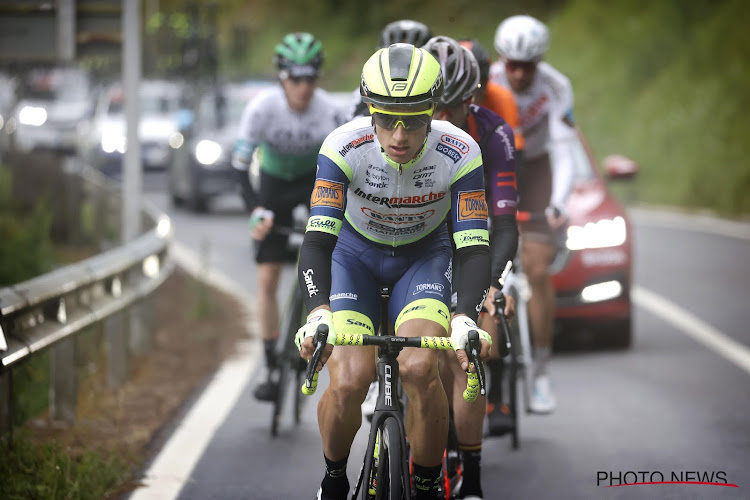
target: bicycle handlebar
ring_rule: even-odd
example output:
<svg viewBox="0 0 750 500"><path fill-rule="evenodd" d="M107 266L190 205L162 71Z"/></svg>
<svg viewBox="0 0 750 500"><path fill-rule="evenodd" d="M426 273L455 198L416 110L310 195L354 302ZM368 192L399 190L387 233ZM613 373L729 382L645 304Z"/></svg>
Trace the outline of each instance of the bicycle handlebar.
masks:
<svg viewBox="0 0 750 500"><path fill-rule="evenodd" d="M499 290L495 292L493 300L495 310L495 314L500 320L500 324L503 332L505 349L500 351L501 358L507 356L510 352L511 346L510 329L507 317L504 312L506 304L505 295Z"/></svg>
<svg viewBox="0 0 750 500"><path fill-rule="evenodd" d="M434 336L401 337L388 335L379 336L364 334L346 334L338 335L333 345L360 346L370 345L381 346L395 345L401 347L425 348L443 350L454 349L450 338ZM465 400L471 402L475 400L479 394L486 395L484 367L479 358L481 344L477 330L470 330L466 351L470 363L476 367L476 372L467 371L468 376L467 387L463 394ZM304 395L313 395L317 388L318 374L316 368L327 342L328 332L328 325L319 325L313 338L315 349L308 364L305 381L301 389Z"/></svg>

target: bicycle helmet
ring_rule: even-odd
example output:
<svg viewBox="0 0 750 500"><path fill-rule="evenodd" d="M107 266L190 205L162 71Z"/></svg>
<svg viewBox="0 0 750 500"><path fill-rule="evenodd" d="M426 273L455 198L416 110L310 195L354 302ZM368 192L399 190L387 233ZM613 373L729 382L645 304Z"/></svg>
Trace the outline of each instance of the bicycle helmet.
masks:
<svg viewBox="0 0 750 500"><path fill-rule="evenodd" d="M319 70L323 62L323 58L322 43L311 34L303 32L288 33L283 39L281 43L277 44L275 48L274 63L279 71L287 71L288 75L293 77L310 76L317 76Z"/></svg>
<svg viewBox="0 0 750 500"><path fill-rule="evenodd" d="M494 40L494 47L501 56L507 60L531 62L539 62L547 51L549 44L549 35L547 27L540 21L530 16L524 15L517 15L505 19L497 28Z"/></svg>
<svg viewBox="0 0 750 500"><path fill-rule="evenodd" d="M490 59L490 55L486 48L479 42L475 39L462 39L459 43L463 46L472 51L472 53L479 67L480 84L484 85L487 81L489 76L489 70L491 62Z"/></svg>
<svg viewBox="0 0 750 500"><path fill-rule="evenodd" d="M419 108L429 104L438 104L443 91L443 80L439 63L428 51L409 44L399 43L377 50L363 66L360 89L360 94L364 103L379 107L400 106Z"/></svg>
<svg viewBox="0 0 750 500"><path fill-rule="evenodd" d="M405 19L392 22L386 25L381 32L379 39L379 48L385 48L395 43L408 43L420 47L424 45L432 36L431 30L423 23L416 21Z"/></svg>
<svg viewBox="0 0 750 500"><path fill-rule="evenodd" d="M478 65L471 51L461 45L455 40L446 36L437 36L430 39L423 48L434 56L440 64L443 75L444 88L440 104L447 107L456 106L471 98L479 86L480 78Z"/></svg>

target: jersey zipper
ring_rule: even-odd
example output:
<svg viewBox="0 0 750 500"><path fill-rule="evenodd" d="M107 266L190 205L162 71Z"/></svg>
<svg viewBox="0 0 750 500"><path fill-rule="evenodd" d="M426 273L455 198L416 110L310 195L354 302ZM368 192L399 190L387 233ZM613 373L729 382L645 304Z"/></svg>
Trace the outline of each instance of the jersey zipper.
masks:
<svg viewBox="0 0 750 500"><path fill-rule="evenodd" d="M401 163L398 167L397 188L397 199L400 200L401 196L401 188L403 168ZM395 252L396 242L397 236L396 231L398 227L398 222L394 228L392 251L392 256L395 256ZM397 215L396 222L400 220L401 207L399 202L396 215Z"/></svg>

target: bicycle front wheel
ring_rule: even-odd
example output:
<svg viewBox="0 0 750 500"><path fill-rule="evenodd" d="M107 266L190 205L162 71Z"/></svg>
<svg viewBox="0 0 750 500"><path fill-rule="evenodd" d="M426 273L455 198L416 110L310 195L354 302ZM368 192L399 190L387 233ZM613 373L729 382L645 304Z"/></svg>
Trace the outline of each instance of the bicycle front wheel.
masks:
<svg viewBox="0 0 750 500"><path fill-rule="evenodd" d="M408 465L405 455L405 437L399 421L393 417L388 417L378 426L375 453L371 469L364 474L366 483L362 485L361 500L411 500Z"/></svg>

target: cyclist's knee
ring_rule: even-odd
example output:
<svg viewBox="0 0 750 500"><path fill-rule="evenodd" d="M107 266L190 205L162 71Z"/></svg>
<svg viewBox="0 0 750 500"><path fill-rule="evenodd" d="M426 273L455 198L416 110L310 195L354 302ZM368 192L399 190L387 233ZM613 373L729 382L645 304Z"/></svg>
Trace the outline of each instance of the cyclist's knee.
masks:
<svg viewBox="0 0 750 500"><path fill-rule="evenodd" d="M437 356L435 352L425 350L421 350L407 356L399 355L400 369L400 373L404 386L409 388L413 388L419 391L427 390L432 384L439 383Z"/></svg>
<svg viewBox="0 0 750 500"><path fill-rule="evenodd" d="M373 370L367 370L355 369L353 370L337 370L337 374L331 374L331 379L329 384L329 388L338 404L342 406L351 405L360 405L364 400L368 390L369 386L373 379Z"/></svg>

